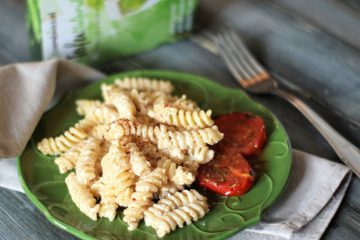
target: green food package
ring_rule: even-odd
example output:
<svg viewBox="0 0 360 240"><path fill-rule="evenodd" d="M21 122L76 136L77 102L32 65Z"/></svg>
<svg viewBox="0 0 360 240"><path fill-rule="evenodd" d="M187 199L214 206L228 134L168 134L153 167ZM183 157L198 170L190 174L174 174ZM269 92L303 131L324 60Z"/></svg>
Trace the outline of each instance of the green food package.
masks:
<svg viewBox="0 0 360 240"><path fill-rule="evenodd" d="M34 59L66 58L81 62L85 64L94 65L102 63L109 60L142 52L149 50L163 43L172 42L191 30L193 22L193 16L198 0L27 0L28 13L27 18L30 36L30 42L31 52Z"/></svg>

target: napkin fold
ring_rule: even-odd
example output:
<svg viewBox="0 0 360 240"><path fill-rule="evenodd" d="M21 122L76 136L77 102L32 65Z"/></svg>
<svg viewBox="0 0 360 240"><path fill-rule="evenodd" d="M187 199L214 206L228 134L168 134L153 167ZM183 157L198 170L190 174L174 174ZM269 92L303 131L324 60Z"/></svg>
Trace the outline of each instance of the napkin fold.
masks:
<svg viewBox="0 0 360 240"><path fill-rule="evenodd" d="M53 105L65 91L83 86L90 82L105 77L102 73L88 67L72 62L64 60L50 60L50 61L10 65L0 68L0 186L18 191L22 191L17 175L15 158L10 158L20 154L26 145L42 114L49 105ZM352 175L346 166L296 150L293 150L294 157L290 179L286 190L280 199L268 210L264 213L260 223L239 233L231 238L232 240L243 239L272 239L319 239L323 233L336 212L344 196Z"/></svg>
<svg viewBox="0 0 360 240"><path fill-rule="evenodd" d="M56 101L64 92L77 87L83 86L92 81L103 78L105 75L91 68L66 60L49 60L51 61L16 64L0 67L0 158L5 158L14 157L20 154L24 149L44 111L48 106L51 100Z"/></svg>
<svg viewBox="0 0 360 240"><path fill-rule="evenodd" d="M322 158L297 150L293 150L293 163L290 178L286 190L278 201L262 215L261 222L253 227L249 228L230 239L234 240L261 239L281 240L285 239L300 240L306 239L307 240L318 239L322 236L341 203L351 179L351 174L349 169L344 165Z"/></svg>

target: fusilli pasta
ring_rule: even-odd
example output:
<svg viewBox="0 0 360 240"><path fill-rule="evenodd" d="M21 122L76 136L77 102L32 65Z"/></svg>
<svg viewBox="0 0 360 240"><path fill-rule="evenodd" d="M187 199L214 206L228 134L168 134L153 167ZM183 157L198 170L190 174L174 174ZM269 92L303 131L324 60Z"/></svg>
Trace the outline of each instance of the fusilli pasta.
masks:
<svg viewBox="0 0 360 240"><path fill-rule="evenodd" d="M175 96L173 100L170 104L172 106L181 109L189 111L196 111L201 110L194 101L191 100L186 97L186 95L183 95L180 97Z"/></svg>
<svg viewBox="0 0 360 240"><path fill-rule="evenodd" d="M175 131L157 131L157 137L159 140L159 145L158 143L159 148L176 149L188 150L206 147L206 143L212 145L218 142L223 138L223 134L219 132L216 126L212 126L214 127L207 128L188 131L189 130Z"/></svg>
<svg viewBox="0 0 360 240"><path fill-rule="evenodd" d="M139 77L140 78L131 77L127 77L123 79L119 79L115 80L115 85L122 89L129 89L127 90L135 89L143 91L161 91L166 93L170 93L172 92L174 88L172 84L170 82L166 81L151 79Z"/></svg>
<svg viewBox="0 0 360 240"><path fill-rule="evenodd" d="M116 203L121 206L127 206L130 200L130 195L134 190L136 181L136 177L131 170L131 166L129 162L129 157L126 153L126 149L124 149L116 144L112 144L110 148L108 153L102 158L101 162L102 170L103 170L102 177L93 185L92 189L97 191L101 197L101 202L108 204Z"/></svg>
<svg viewBox="0 0 360 240"><path fill-rule="evenodd" d="M100 102L102 101L95 100L91 100L81 99L76 101L77 109L76 108L77 112L81 115L85 115L88 114L95 109L103 105L104 104Z"/></svg>
<svg viewBox="0 0 360 240"><path fill-rule="evenodd" d="M154 104L161 103L165 103L170 101L170 100L169 96L165 93L160 91L156 91L140 92L138 90L134 89L130 91L129 95L132 99L136 106L136 107L142 114L147 115L148 112Z"/></svg>
<svg viewBox="0 0 360 240"><path fill-rule="evenodd" d="M133 230L137 228L139 221L143 218L145 210L153 204L152 200L153 194L158 192L162 186L166 185L167 179L165 169L157 168L149 174L139 179L139 180L136 184L135 192L131 196L131 201L127 209L124 210L124 216L123 220L128 224L128 229Z"/></svg>
<svg viewBox="0 0 360 240"><path fill-rule="evenodd" d="M166 213L151 225L155 229L158 236L162 237L174 230L178 227L182 228L184 225L184 223L189 224L193 221L197 221L201 218L209 211L207 203L203 201L196 201L181 207L172 211Z"/></svg>
<svg viewBox="0 0 360 240"><path fill-rule="evenodd" d="M77 110L88 119L98 124L107 124L112 122L120 118L120 116L116 109L111 105L107 104L102 104L98 101L97 101L80 100L76 102L78 107Z"/></svg>
<svg viewBox="0 0 360 240"><path fill-rule="evenodd" d="M118 112L119 118L132 120L135 119L136 112L136 108L134 103L132 100L125 92L121 91L111 91L107 90L106 91L107 87L106 85L102 85L103 91L103 96L105 100L106 103L113 104L116 108Z"/></svg>
<svg viewBox="0 0 360 240"><path fill-rule="evenodd" d="M49 155L58 155L65 152L75 145L83 140L88 137L87 131L94 126L94 122L89 120L85 119L80 121L68 130L63 134L55 138L51 137L49 138L45 138L37 144L37 148L44 154Z"/></svg>
<svg viewBox="0 0 360 240"><path fill-rule="evenodd" d="M210 118L212 113L211 110L206 111L200 110L185 110L167 106L164 104L156 104L151 111L149 111L148 115L158 121L166 124L173 125L178 127L182 127L189 130L193 129L197 129L201 128L210 127L214 125L214 121Z"/></svg>
<svg viewBox="0 0 360 240"><path fill-rule="evenodd" d="M182 227L204 216L208 211L206 198L193 189L186 190L195 180L199 166L212 160L215 152L208 147L218 142L224 137L211 118L211 110L204 111L193 101L187 98L186 95L176 96L170 94L174 87L170 82L138 77L130 77L116 80L114 84L101 84L102 97L104 101L83 99L76 101L77 111L84 118L61 135L44 139L38 143L37 147L43 154L61 155L54 160L61 174L75 169L65 180L71 197L76 206L91 219L96 220L98 216L114 220L119 207L124 207L123 220L131 231L135 229L144 217L145 224L154 228L159 236L161 237L178 227Z"/></svg>
<svg viewBox="0 0 360 240"><path fill-rule="evenodd" d="M109 140L110 141L114 140L119 139L125 136L133 136L142 138L146 140L149 140L156 143L157 141L156 131L159 131L159 128L151 125L141 124L137 123L137 122L126 120L118 120L111 124L108 130L105 134L105 138Z"/></svg>
<svg viewBox="0 0 360 240"><path fill-rule="evenodd" d="M105 138L105 133L106 135L108 128L109 130L110 125L106 124L99 124L92 128L89 132L89 136L90 136L97 139L102 140Z"/></svg>
<svg viewBox="0 0 360 240"><path fill-rule="evenodd" d="M177 164L166 158L161 158L158 162L157 166L166 170L166 173L168 177L169 181L173 182L176 186L190 185L195 181L195 177L186 167L178 166L177 165Z"/></svg>
<svg viewBox="0 0 360 240"><path fill-rule="evenodd" d="M82 141L74 146L66 152L62 154L54 160L59 169L60 173L65 173L68 171L72 170L75 166L78 158L80 154L81 150L85 145L85 140Z"/></svg>
<svg viewBox="0 0 360 240"><path fill-rule="evenodd" d="M75 173L71 173L66 177L65 182L68 188L71 198L77 207L86 215L93 220L97 220L97 214L99 210L100 206L96 204L96 200L93 195L92 195L88 186L84 184L78 182Z"/></svg>
<svg viewBox="0 0 360 240"><path fill-rule="evenodd" d="M183 190L182 192L178 192L174 194L169 195L159 200L159 202L148 209L144 214L145 224L154 228L156 231L159 237L162 237L177 227L183 228L185 222L188 224L201 218L208 212L208 206L206 202L206 198L194 190Z"/></svg>
<svg viewBox="0 0 360 240"><path fill-rule="evenodd" d="M146 158L144 155L136 145L135 143L129 143L127 146L129 150L130 154L130 162L132 169L132 170L136 175L140 177L149 174L152 170L151 164L150 163Z"/></svg>
<svg viewBox="0 0 360 240"><path fill-rule="evenodd" d="M81 150L80 154L76 163L76 173L78 181L79 182L83 184L89 184L96 179L98 174L96 170L96 164L102 152L100 144L101 144L101 141L97 139L93 138L89 138L86 142L86 144L82 150Z"/></svg>

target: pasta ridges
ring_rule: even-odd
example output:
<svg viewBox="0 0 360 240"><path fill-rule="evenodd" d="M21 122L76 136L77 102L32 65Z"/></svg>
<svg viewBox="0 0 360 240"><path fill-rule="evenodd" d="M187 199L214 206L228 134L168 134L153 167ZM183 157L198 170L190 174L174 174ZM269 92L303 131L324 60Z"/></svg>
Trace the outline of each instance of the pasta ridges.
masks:
<svg viewBox="0 0 360 240"><path fill-rule="evenodd" d="M103 104L85 115L86 117L87 118L99 124L108 124L120 118L121 116L117 111L112 105L104 104Z"/></svg>
<svg viewBox="0 0 360 240"><path fill-rule="evenodd" d="M77 161L76 164L76 173L78 181L79 182L83 184L89 184L96 179L98 174L96 170L96 164L99 159L101 152L101 141L97 139L91 138L85 141L87 142L86 143L84 147L81 151Z"/></svg>
<svg viewBox="0 0 360 240"><path fill-rule="evenodd" d="M55 162L59 169L60 173L66 173L67 171L72 170L75 166L78 158L80 154L81 150L85 145L85 142L87 141L81 141L81 142L74 146L66 152L60 155L59 157L55 158L54 162Z"/></svg>
<svg viewBox="0 0 360 240"><path fill-rule="evenodd" d="M209 147L205 146L201 146L199 147L193 148L188 151L190 158L191 159L199 163L203 164L207 163L213 159L215 154L214 150L209 149Z"/></svg>
<svg viewBox="0 0 360 240"><path fill-rule="evenodd" d="M186 95L182 95L180 98L176 96L174 97L172 102L169 104L172 106L181 109L189 111L194 111L201 110L194 101L191 100L186 97Z"/></svg>
<svg viewBox="0 0 360 240"><path fill-rule="evenodd" d="M75 174L76 173L71 173L65 178L65 182L68 188L71 197L76 206L85 214L90 218L93 220L96 220L98 211L99 211L100 205L96 204L96 200L92 194L91 193L89 187L85 184L79 183Z"/></svg>
<svg viewBox="0 0 360 240"><path fill-rule="evenodd" d="M139 77L138 78L134 77L125 77L127 78L115 80L115 85L120 88L123 89L135 89L145 91L159 91L167 93L171 93L172 92L174 87L173 86L170 82L166 81L151 79Z"/></svg>
<svg viewBox="0 0 360 240"><path fill-rule="evenodd" d="M187 110L175 108L162 103L163 104L155 104L152 110L148 112L148 115L158 121L163 123L180 127L190 130L192 129L196 129L214 126L214 122L211 118L211 110L206 111L200 110Z"/></svg>
<svg viewBox="0 0 360 240"><path fill-rule="evenodd" d="M127 146L129 150L130 156L130 162L132 170L136 175L140 177L149 174L152 170L151 164L150 163L146 158L142 152L140 150L135 143L129 143Z"/></svg>
<svg viewBox="0 0 360 240"><path fill-rule="evenodd" d="M122 119L120 119L111 124L110 125L108 130L105 135L105 136L109 141L119 139L125 136L133 136L138 137L149 140L156 143L157 141L156 135L157 127L151 125L141 124L137 123L133 121Z"/></svg>
<svg viewBox="0 0 360 240"><path fill-rule="evenodd" d="M184 223L189 224L193 221L196 221L204 216L209 210L206 202L202 201L196 201L181 207L172 211L166 213L157 220L152 226L156 230L158 237L162 237L174 230L178 227L182 228L184 225Z"/></svg>
<svg viewBox="0 0 360 240"><path fill-rule="evenodd" d="M139 180L136 184L135 192L131 196L131 200L130 204L128 208L124 210L124 216L123 220L128 224L128 230L134 230L137 226L139 222L143 217L144 211L153 204L152 200L153 194L158 192L162 186L166 184L167 180L165 169L157 168L149 174L139 179Z"/></svg>
<svg viewBox="0 0 360 240"><path fill-rule="evenodd" d="M136 89L132 89L129 94L139 112L147 116L147 114L149 110L154 104L167 102L170 98L169 97L166 93L157 91L153 91L141 92Z"/></svg>
<svg viewBox="0 0 360 240"><path fill-rule="evenodd" d="M195 177L186 167L178 166L177 165L177 164L166 158L163 158L158 161L157 166L165 169L169 180L175 184L177 186L190 185L195 181Z"/></svg>
<svg viewBox="0 0 360 240"><path fill-rule="evenodd" d="M102 101L95 100L91 100L81 99L76 101L77 109L76 107L77 112L81 115L85 115L91 112L97 108L103 105L101 102Z"/></svg>
<svg viewBox="0 0 360 240"><path fill-rule="evenodd" d="M131 120L135 119L136 112L136 108L134 103L130 97L124 91L118 90L109 90L109 87L104 84L101 86L105 102L111 104L113 104L116 108L118 112L119 117L123 119L127 119Z"/></svg>
<svg viewBox="0 0 360 240"><path fill-rule="evenodd" d="M44 154L49 155L58 155L65 152L75 145L83 140L88 137L87 131L95 124L91 121L86 120L82 120L70 128L63 134L57 137L53 138L45 138L37 144L37 148Z"/></svg>
<svg viewBox="0 0 360 240"><path fill-rule="evenodd" d="M120 145L119 147L115 142L110 147L108 153L103 157L101 161L101 165L103 170L103 174L102 176L93 188L93 189L97 191L101 197L101 203L106 204L111 204L115 203L121 206L128 206L130 199L131 194L134 190L136 180L136 176L132 173L128 155L126 154L126 150ZM107 214L110 216L114 216L110 212L110 210L107 210ZM112 220L111 218L108 219Z"/></svg>
<svg viewBox="0 0 360 240"><path fill-rule="evenodd" d="M178 192L174 194L169 195L162 199L160 199L158 203L146 210L144 214L145 224L154 228L160 238L170 232L171 230L175 230L177 226L181 228L184 226L184 223L189 224L193 221L195 221L204 216L208 211L208 206L206 202L206 198L200 194L195 190L183 190L182 192Z"/></svg>

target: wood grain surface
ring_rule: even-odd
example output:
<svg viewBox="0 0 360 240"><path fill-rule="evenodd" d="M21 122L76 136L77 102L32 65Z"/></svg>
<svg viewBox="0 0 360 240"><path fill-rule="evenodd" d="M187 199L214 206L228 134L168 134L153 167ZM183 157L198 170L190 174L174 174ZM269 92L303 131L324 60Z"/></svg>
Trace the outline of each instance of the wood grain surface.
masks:
<svg viewBox="0 0 360 240"><path fill-rule="evenodd" d="M199 14L199 26L209 26L221 23L237 29L253 52L266 67L280 80L284 87L291 89L322 115L330 123L346 137L359 146L360 140L360 0L334 0L294 1L288 0L270 1L202 0ZM108 73L134 69L163 69L184 71L201 75L230 87L239 87L219 58L195 45L191 41L185 40L172 45L166 45L138 56L105 64L101 69ZM0 188L0 239L76 239L72 236L50 224L22 193ZM339 161L335 153L321 136L301 114L286 102L274 96L251 96L272 110L279 118L288 132L294 147L335 161ZM20 0L2 0L0 6L0 65L30 60L27 47L28 42L25 21L25 3ZM360 235L360 182L358 178L354 178L340 208L323 237L325 239L358 239Z"/></svg>

